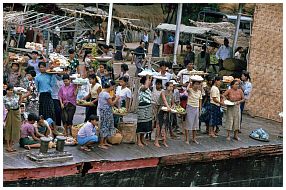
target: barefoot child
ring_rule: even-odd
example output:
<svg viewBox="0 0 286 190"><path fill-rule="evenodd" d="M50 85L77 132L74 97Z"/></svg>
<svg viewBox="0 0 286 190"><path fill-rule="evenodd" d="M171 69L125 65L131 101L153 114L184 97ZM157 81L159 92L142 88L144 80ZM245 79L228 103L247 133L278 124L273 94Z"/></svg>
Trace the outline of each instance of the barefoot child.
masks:
<svg viewBox="0 0 286 190"><path fill-rule="evenodd" d="M27 122L22 124L21 127L20 131L21 137L19 142L20 146L20 147L25 148L29 150L32 148L39 148L40 146L40 142L39 144L40 139L39 138L35 136L35 130L33 125L37 119L37 116L33 113L32 113L28 115L28 120Z"/></svg>
<svg viewBox="0 0 286 190"><path fill-rule="evenodd" d="M159 99L160 109L159 114L158 112L158 117L159 125L156 129L156 135L154 144L156 147L160 147L159 142L159 135L162 134L164 147L165 146L168 147L168 146L166 142L166 129L167 127L170 131L171 130L171 126L170 124L171 120L170 117L171 113L171 108L174 104L173 87L173 83L169 82L168 82L165 84L166 88L161 94ZM161 109L163 106L167 107L167 112L162 110Z"/></svg>
<svg viewBox="0 0 286 190"><path fill-rule="evenodd" d="M96 134L96 129L98 124L98 120L99 120L98 116L94 115L90 115L88 121L79 131L77 137L78 144L81 145L81 149L87 151L91 151L90 148L90 146L94 144L96 142L98 142L98 137Z"/></svg>
<svg viewBox="0 0 286 190"><path fill-rule="evenodd" d="M199 128L199 115L202 105L202 91L200 90L201 88L201 82L203 79L202 77L192 78L191 76L192 83L190 83L187 89L188 89L188 101L186 109L187 114L186 119L185 137L185 141L188 145L189 143L189 130L192 130L192 141L197 144L199 144L196 140L196 130L200 129Z"/></svg>
<svg viewBox="0 0 286 190"><path fill-rule="evenodd" d="M107 143L107 137L109 137L113 136L116 132L116 130L114 126L114 120L112 110L112 106L113 106L118 103L119 97L120 96L112 97L111 97L109 93L114 89L113 83L111 82L106 82L103 87L104 87L104 90L99 94L98 99L98 103L100 119L100 139L99 148L106 149L108 149L107 145L108 146L113 146Z"/></svg>

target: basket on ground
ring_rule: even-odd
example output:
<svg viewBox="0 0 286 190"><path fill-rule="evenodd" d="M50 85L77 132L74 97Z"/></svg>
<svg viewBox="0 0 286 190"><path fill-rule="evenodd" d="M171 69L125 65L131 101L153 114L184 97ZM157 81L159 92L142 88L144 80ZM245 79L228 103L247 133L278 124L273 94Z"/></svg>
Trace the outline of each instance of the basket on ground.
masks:
<svg viewBox="0 0 286 190"><path fill-rule="evenodd" d="M82 124L74 125L72 127L72 137L75 139L77 139L77 135L79 130L80 130L80 128L84 126L85 123L80 123Z"/></svg>
<svg viewBox="0 0 286 190"><path fill-rule="evenodd" d="M123 137L122 142L123 143L135 143L136 141L136 131L137 127L136 123L134 123L120 122L118 128L118 129L121 133Z"/></svg>
<svg viewBox="0 0 286 190"><path fill-rule="evenodd" d="M121 133L118 129L115 130L117 130L115 135L111 136L113 137L108 137L107 139L109 143L114 145L115 144L120 144L122 141L123 137Z"/></svg>

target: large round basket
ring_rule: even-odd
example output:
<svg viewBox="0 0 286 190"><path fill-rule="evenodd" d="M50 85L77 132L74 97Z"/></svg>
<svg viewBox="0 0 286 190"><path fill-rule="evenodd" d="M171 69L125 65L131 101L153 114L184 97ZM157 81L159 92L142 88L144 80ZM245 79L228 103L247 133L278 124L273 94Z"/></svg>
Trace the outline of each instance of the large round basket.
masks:
<svg viewBox="0 0 286 190"><path fill-rule="evenodd" d="M120 131L117 129L116 134L114 136L107 138L107 139L109 143L114 145L115 144L120 144L122 141L123 137Z"/></svg>
<svg viewBox="0 0 286 190"><path fill-rule="evenodd" d="M84 126L84 123L80 124L72 126L72 137L75 139L77 139L77 135L79 130L80 130L80 128Z"/></svg>

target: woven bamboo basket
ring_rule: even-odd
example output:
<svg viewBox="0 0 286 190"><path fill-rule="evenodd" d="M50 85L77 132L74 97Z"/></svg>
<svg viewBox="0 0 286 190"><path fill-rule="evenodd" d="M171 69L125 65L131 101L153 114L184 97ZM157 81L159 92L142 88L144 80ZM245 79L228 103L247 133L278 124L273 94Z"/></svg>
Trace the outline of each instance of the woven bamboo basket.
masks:
<svg viewBox="0 0 286 190"><path fill-rule="evenodd" d="M109 143L114 145L115 144L120 144L122 141L123 137L120 131L117 129L116 134L114 136L107 138L107 140Z"/></svg>
<svg viewBox="0 0 286 190"><path fill-rule="evenodd" d="M77 126L79 127L75 127L75 125L73 126L72 127L72 137L75 139L77 139L77 135L79 130L80 130L80 128L84 126L84 123L76 125Z"/></svg>
<svg viewBox="0 0 286 190"><path fill-rule="evenodd" d="M122 142L123 143L135 143L136 141L136 131L137 127L136 123L134 123L120 122L119 125L118 129L121 133L123 137Z"/></svg>

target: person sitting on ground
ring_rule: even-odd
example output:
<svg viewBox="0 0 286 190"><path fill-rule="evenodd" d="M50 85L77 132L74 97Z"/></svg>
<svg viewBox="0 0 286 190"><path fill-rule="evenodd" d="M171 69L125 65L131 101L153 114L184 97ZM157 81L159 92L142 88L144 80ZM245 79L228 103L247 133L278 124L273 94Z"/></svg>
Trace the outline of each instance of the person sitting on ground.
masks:
<svg viewBox="0 0 286 190"><path fill-rule="evenodd" d="M51 128L50 128L48 123L41 114L38 119L36 124L34 125L35 129L35 133L36 137L40 138L41 137L47 137L52 136L52 132Z"/></svg>
<svg viewBox="0 0 286 190"><path fill-rule="evenodd" d="M78 144L81 145L81 149L87 151L91 151L90 148L95 142L98 142L98 137L96 134L96 130L98 123L99 119L98 116L94 115L90 115L87 123L78 131L77 138Z"/></svg>
<svg viewBox="0 0 286 190"><path fill-rule="evenodd" d="M25 148L29 150L32 148L39 148L40 146L40 142L39 144L40 139L35 135L35 130L33 125L38 119L37 115L33 113L32 113L28 115L28 121L25 123L21 125L20 132L20 142L19 140L20 147Z"/></svg>

